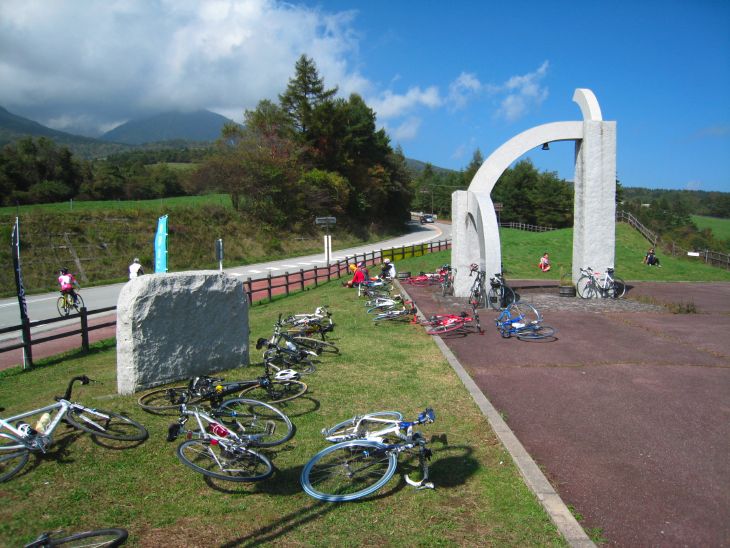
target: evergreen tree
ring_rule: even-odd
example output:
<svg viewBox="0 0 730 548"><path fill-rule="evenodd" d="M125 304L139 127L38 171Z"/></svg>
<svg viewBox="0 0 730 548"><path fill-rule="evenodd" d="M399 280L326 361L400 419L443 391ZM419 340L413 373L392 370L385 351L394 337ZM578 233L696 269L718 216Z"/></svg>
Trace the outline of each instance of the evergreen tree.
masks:
<svg viewBox="0 0 730 548"><path fill-rule="evenodd" d="M314 60L303 54L295 64L295 76L290 79L286 90L279 98L281 106L291 119L296 130L303 135L306 139L314 110L324 102L332 99L337 92L337 88L325 89L324 82L319 76Z"/></svg>

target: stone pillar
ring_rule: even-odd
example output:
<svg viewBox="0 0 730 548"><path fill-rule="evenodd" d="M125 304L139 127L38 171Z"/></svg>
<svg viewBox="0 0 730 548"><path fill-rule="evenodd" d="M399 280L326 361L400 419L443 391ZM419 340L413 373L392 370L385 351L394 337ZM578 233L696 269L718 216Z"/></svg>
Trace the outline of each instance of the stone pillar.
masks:
<svg viewBox="0 0 730 548"><path fill-rule="evenodd" d="M585 120L583 124L583 139L576 142L576 155L574 193L574 224L572 278L574 284L580 276L580 268L589 266L598 271L615 266L615 223L616 163L616 122L610 122Z"/></svg>
<svg viewBox="0 0 730 548"><path fill-rule="evenodd" d="M117 381L119 394L130 394L142 389L174 381L248 365L249 337L248 304L243 282L237 277L214 271L191 272L146 275L130 280L121 290L117 306Z"/></svg>

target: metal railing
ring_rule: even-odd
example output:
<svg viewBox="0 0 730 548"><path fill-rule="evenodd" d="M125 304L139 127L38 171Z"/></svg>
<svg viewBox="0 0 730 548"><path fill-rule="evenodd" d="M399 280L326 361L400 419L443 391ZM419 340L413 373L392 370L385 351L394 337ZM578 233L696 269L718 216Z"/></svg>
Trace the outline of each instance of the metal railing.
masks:
<svg viewBox="0 0 730 548"><path fill-rule="evenodd" d="M243 283L250 304L272 301L276 297L289 295L323 283L349 275L349 264L364 262L367 266L381 263L383 259L388 258L394 261L444 250L451 248L451 240L439 240L415 245L375 250L343 259L326 266L313 268L275 276L269 275L264 278L255 279L249 278ZM81 347L85 350L89 350L89 332L106 327L116 325L116 316L113 320L89 326L88 317L117 310L115 306L92 310L81 308L79 313L64 317L25 322L21 324L0 329L0 335L13 332L21 332L21 342L0 347L0 353L24 348L25 367L32 367L32 346L63 338L81 335ZM80 327L52 335L42 336L32 336L31 328L65 321L78 319Z"/></svg>

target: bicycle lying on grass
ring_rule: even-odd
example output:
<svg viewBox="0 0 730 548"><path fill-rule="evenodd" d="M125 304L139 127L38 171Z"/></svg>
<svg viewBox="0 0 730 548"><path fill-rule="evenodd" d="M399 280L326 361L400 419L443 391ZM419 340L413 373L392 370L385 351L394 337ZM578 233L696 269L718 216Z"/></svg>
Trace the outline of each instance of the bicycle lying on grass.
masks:
<svg viewBox="0 0 730 548"><path fill-rule="evenodd" d="M307 385L299 380L299 373L293 370L287 369L281 370L272 375L268 362L264 362L265 371L263 376L254 379L238 381L225 381L221 378L206 376L194 377L185 385L155 389L144 394L138 398L139 405L147 411L156 412L179 408L182 403L193 404L208 402L211 407L219 407L228 395L235 394L239 397L251 398L272 403L278 403L291 400L304 394L307 390Z"/></svg>
<svg viewBox="0 0 730 548"><path fill-rule="evenodd" d="M609 298L618 298L623 297L626 291L626 283L620 278L614 275L614 268L607 268L604 274L594 271L590 266L585 268L580 268L581 275L576 284L577 295L586 299L598 297Z"/></svg>
<svg viewBox="0 0 730 548"><path fill-rule="evenodd" d="M428 463L432 453L426 446L427 442L420 432L414 431L415 426L435 422L435 413L429 407L414 422L403 421L400 413L390 411L374 413L351 419L324 431L325 437L332 440L346 439L319 452L305 465L300 478L301 485L307 494L319 500L334 502L352 501L374 493L386 484L395 473L399 453L417 451L422 474L420 482L404 476L408 484L421 489L435 487L428 479Z"/></svg>
<svg viewBox="0 0 730 548"><path fill-rule="evenodd" d="M169 427L167 441L173 441L183 433L188 438L177 447L177 455L181 462L195 471L212 478L237 482L249 482L262 480L272 476L273 466L269 458L249 447L272 447L288 441L294 435L294 428L289 418L277 408L265 403L248 399L234 399L226 401L219 407L209 412L194 407L189 409L185 404L180 404L180 419ZM185 426L192 416L197 428L186 431Z"/></svg>
<svg viewBox="0 0 730 548"><path fill-rule="evenodd" d="M501 311L495 321L497 329L500 334L503 338L508 338L514 335L521 340L539 340L554 339L555 329L550 326L542 324L543 319L540 313L532 305L525 303L513 303Z"/></svg>
<svg viewBox="0 0 730 548"><path fill-rule="evenodd" d="M126 541L128 537L128 533L125 529L117 528L108 528L88 531L71 534L66 534L61 531L47 532L42 533L39 537L30 543L25 545L24 548L50 548L64 546L72 547L114 548L123 545Z"/></svg>
<svg viewBox="0 0 730 548"><path fill-rule="evenodd" d="M272 335L268 340L261 338L257 341L257 349L267 346L267 349L278 348L285 348L289 350L302 349L314 357L323 353L339 354L339 348L331 342L324 340L325 333L330 331L334 328L334 324L330 324L325 330L320 331L321 338L310 337L299 334L293 334L285 329L280 314L278 319L274 326Z"/></svg>
<svg viewBox="0 0 730 548"><path fill-rule="evenodd" d="M73 427L101 438L124 441L144 441L149 434L144 426L125 416L117 413L88 407L70 400L74 382L79 381L83 386L92 382L86 375L73 377L70 381L64 395L55 397L56 403L6 418L0 418L0 481L6 481L19 472L28 461L30 452L45 453L53 443L53 434L62 421ZM41 415L34 427L22 420L35 415Z"/></svg>
<svg viewBox="0 0 730 548"><path fill-rule="evenodd" d="M399 309L386 310L375 315L372 319L375 322L399 320L404 320L415 321L417 310L413 302L414 301L403 301L403 306Z"/></svg>

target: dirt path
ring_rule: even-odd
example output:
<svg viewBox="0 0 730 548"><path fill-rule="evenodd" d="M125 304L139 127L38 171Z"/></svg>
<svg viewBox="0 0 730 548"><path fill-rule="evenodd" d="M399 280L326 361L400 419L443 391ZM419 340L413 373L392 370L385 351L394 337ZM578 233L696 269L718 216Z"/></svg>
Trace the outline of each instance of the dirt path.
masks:
<svg viewBox="0 0 730 548"><path fill-rule="evenodd" d="M589 301L558 297L556 287L537 287L531 282L513 282L523 299L543 310L547 323L558 329L558 340L550 343L533 343L499 337L493 325L494 311L481 313L486 334L443 338L548 476L564 501L582 515L585 529L599 528L609 544L619 546L722 546L730 544L730 329L730 283L636 283L628 295L644 297L639 301ZM407 288L424 315L464 309L463 300L439 296L432 288ZM656 303L693 303L698 314L672 314Z"/></svg>

